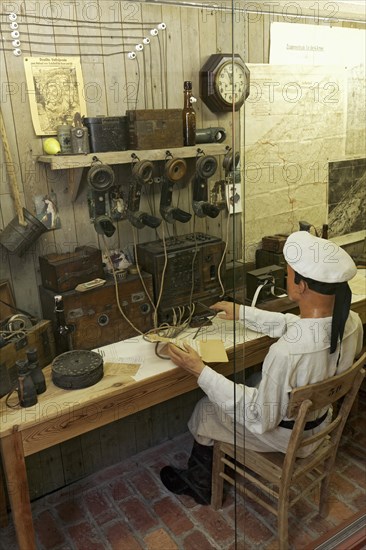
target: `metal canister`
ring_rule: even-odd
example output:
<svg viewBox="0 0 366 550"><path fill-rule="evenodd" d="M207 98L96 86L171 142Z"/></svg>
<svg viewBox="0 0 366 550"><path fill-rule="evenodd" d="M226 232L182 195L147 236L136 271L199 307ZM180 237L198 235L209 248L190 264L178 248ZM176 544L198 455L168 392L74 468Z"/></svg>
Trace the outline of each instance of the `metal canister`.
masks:
<svg viewBox="0 0 366 550"><path fill-rule="evenodd" d="M59 125L57 128L57 138L60 144L61 148L61 153L64 154L70 154L73 152L71 142L71 134L72 126L70 125Z"/></svg>
<svg viewBox="0 0 366 550"><path fill-rule="evenodd" d="M71 138L72 152L78 154L82 154L89 153L90 151L89 141L88 130L85 126L79 126L71 129Z"/></svg>

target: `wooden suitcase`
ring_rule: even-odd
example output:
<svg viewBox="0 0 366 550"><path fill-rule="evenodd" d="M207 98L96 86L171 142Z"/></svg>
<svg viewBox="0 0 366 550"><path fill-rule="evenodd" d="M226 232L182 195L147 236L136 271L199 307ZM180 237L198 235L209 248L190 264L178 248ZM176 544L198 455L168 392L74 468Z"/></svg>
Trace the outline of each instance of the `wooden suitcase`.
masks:
<svg viewBox="0 0 366 550"><path fill-rule="evenodd" d="M79 292L74 290L61 293L63 297L65 318L67 324L70 329L73 349L80 349L89 350L129 338L138 334L123 317L118 308L117 304L114 280L110 279L101 287L83 292ZM152 328L152 308L139 277L135 275L127 275L127 278L118 282L118 288L119 300L123 311L129 320L143 333ZM40 293L43 315L52 320L56 330L56 319L54 309L54 300L55 292L40 287ZM143 274L145 285L150 295L153 297L152 276L148 274Z"/></svg>
<svg viewBox="0 0 366 550"><path fill-rule="evenodd" d="M159 110L127 110L126 114L128 118L129 134L129 149L155 149L166 148L183 147L183 118L181 109L163 109Z"/></svg>
<svg viewBox="0 0 366 550"><path fill-rule="evenodd" d="M60 254L50 254L39 257L40 268L43 287L58 292L64 292L73 289L80 283L86 282L98 278L103 278L104 274L101 251L95 247L87 246L76 247L75 252Z"/></svg>

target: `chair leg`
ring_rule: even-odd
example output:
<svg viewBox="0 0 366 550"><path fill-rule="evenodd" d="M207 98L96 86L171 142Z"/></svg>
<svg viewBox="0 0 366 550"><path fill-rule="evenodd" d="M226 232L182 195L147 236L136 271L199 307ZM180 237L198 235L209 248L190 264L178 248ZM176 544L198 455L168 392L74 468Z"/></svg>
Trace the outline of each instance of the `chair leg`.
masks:
<svg viewBox="0 0 366 550"><path fill-rule="evenodd" d="M278 532L279 546L279 550L288 550L288 501L279 504L278 511L278 519L277 517L278 525Z"/></svg>
<svg viewBox="0 0 366 550"><path fill-rule="evenodd" d="M323 480L320 487L319 508L319 514L322 518L326 518L328 516L329 512L329 493L330 479L330 475L328 474Z"/></svg>
<svg viewBox="0 0 366 550"><path fill-rule="evenodd" d="M220 473L224 472L224 468L225 466L221 459L225 454L221 451L220 442L215 442L214 445L213 457L212 476L212 488L211 505L214 510L221 508L223 500L223 493L224 479L220 475Z"/></svg>

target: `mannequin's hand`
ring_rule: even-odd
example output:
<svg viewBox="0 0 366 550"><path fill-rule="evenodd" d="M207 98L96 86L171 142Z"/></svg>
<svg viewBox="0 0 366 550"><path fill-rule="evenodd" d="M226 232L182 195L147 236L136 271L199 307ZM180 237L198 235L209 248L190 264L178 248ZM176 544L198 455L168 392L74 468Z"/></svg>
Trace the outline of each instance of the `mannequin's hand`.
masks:
<svg viewBox="0 0 366 550"><path fill-rule="evenodd" d="M188 344L184 343L184 347L186 351L184 351L173 344L169 344L168 349L168 353L173 362L178 366L184 369L198 378L205 366L201 358L195 350L191 347Z"/></svg>
<svg viewBox="0 0 366 550"><path fill-rule="evenodd" d="M210 309L217 310L219 311L218 316L228 320L239 320L239 312L240 304L224 301L220 301L210 306Z"/></svg>

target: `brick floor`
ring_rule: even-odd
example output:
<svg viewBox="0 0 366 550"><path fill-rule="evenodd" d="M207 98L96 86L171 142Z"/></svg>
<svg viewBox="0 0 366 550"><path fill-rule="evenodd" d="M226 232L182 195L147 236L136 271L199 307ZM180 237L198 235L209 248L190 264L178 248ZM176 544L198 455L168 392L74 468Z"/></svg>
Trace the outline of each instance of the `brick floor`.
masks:
<svg viewBox="0 0 366 550"><path fill-rule="evenodd" d="M237 502L231 488L220 511L215 511L208 506L199 506L190 497L172 495L162 486L159 476L160 467L168 463L183 467L187 459L191 443L191 436L187 433L141 453L127 460L98 472L69 486L33 502L32 509L37 538L37 550L278 550L275 518L252 501L238 497ZM293 549L300 550L356 513L366 504L366 477L364 461L364 424L366 416L366 395L363 391L360 395L358 415L350 418L342 440L337 459L334 481L331 487L330 512L326 519L318 517L316 492L303 502L299 502L290 513L290 544ZM9 525L0 531L0 550L20 550L15 541L14 528L10 517Z"/></svg>

